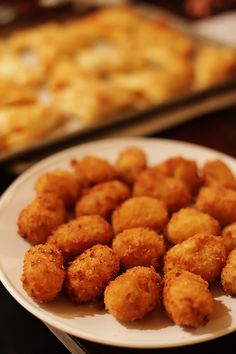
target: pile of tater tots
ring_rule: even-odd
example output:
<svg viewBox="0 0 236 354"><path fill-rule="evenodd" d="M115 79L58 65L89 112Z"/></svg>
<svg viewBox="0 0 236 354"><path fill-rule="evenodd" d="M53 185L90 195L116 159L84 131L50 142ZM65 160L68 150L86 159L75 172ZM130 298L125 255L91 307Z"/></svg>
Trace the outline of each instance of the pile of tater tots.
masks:
<svg viewBox="0 0 236 354"><path fill-rule="evenodd" d="M134 321L142 318L148 313L155 310L157 317L161 307L175 324L196 328L207 323L213 311L214 299L209 287L215 282L228 294L232 296L236 295L236 179L228 166L221 160L208 160L200 169L196 161L178 156L172 157L158 164L149 166L146 154L139 146L130 146L119 153L114 164L94 155L71 160L71 170L57 169L41 175L35 183L36 198L21 211L18 220L18 233L33 246L25 254L22 277L22 283L25 290L34 300L40 303L52 301L62 292L70 299L78 304L104 300L105 309L120 321Z"/></svg>

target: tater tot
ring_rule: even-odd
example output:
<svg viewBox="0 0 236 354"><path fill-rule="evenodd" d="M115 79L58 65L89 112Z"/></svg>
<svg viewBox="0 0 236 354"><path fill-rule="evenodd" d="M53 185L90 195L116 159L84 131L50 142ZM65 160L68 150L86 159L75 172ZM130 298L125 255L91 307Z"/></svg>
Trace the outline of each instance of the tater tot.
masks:
<svg viewBox="0 0 236 354"><path fill-rule="evenodd" d="M192 199L191 195L188 188L184 182L179 179L171 177L165 177L156 169L152 168L144 171L141 173L134 184L133 195L136 196L148 196L160 199L164 201L166 205L169 212L173 212L178 210L183 207L189 205Z"/></svg>
<svg viewBox="0 0 236 354"><path fill-rule="evenodd" d="M21 280L24 288L28 295L38 302L48 302L53 300L58 294L61 291L65 275L65 272L63 264L64 259L60 250L58 250L56 246L47 244L44 245L40 244L33 247L26 252L24 260L23 272Z"/></svg>
<svg viewBox="0 0 236 354"><path fill-rule="evenodd" d="M184 182L188 187L191 193L195 192L199 185L201 180L199 174L198 175L198 170L196 162L193 160L191 160L178 156L171 158L156 166L156 167L160 169L161 172L170 177L174 177Z"/></svg>
<svg viewBox="0 0 236 354"><path fill-rule="evenodd" d="M213 160L206 162L204 166L203 167L203 179L206 185L220 185L224 187L232 189L236 189L236 179L234 175L227 165L222 161L220 160Z"/></svg>
<svg viewBox="0 0 236 354"><path fill-rule="evenodd" d="M129 185L132 185L141 171L143 171L147 166L147 158L145 152L141 149L137 147L133 146L135 147L130 147L122 151L118 157L115 166L118 173L119 178Z"/></svg>
<svg viewBox="0 0 236 354"><path fill-rule="evenodd" d="M191 208L184 208L173 214L167 226L167 237L170 242L174 244L179 243L193 236L198 233L208 233L214 235L220 235L220 226L218 221L209 215L202 212L198 210Z"/></svg>
<svg viewBox="0 0 236 354"><path fill-rule="evenodd" d="M150 197L141 196L143 197L134 197L129 199L124 202L113 212L112 217L112 224L115 234L119 233L127 229L137 227L147 227L154 230L159 231L163 229L166 224L168 220L168 214L164 203L160 200Z"/></svg>
<svg viewBox="0 0 236 354"><path fill-rule="evenodd" d="M98 215L90 215L86 216L82 216L76 219L72 219L67 223L62 225L54 231L54 233L48 238L47 242L55 244L62 252L64 257L66 260L74 258L80 254L85 250L96 244L109 244L113 237L113 231L111 225L104 219Z"/></svg>
<svg viewBox="0 0 236 354"><path fill-rule="evenodd" d="M215 236L207 234L197 234L186 240L181 243L177 244L170 249L169 249L164 258L164 272L166 273L173 269L183 269L199 275L204 279L209 282L213 282L220 273L222 269L225 264L226 258L226 251L220 236Z"/></svg>
<svg viewBox="0 0 236 354"><path fill-rule="evenodd" d="M226 264L222 271L221 276L221 281L224 291L228 294L232 295L236 295L236 249L232 250L228 257Z"/></svg>
<svg viewBox="0 0 236 354"><path fill-rule="evenodd" d="M103 293L108 283L118 275L120 266L118 257L117 257L112 249L107 246L101 245L96 245L88 249L74 260L68 268L66 274L65 286L68 294L75 302L80 303L94 300L95 298Z"/></svg>
<svg viewBox="0 0 236 354"><path fill-rule="evenodd" d="M141 228L134 228L126 230L116 236L112 243L112 247L114 251L118 256L120 260L122 268L126 269L131 268L137 266L153 266L156 270L160 265L165 252L165 246L163 236L159 235L154 231L149 229L139 227Z"/></svg>
<svg viewBox="0 0 236 354"><path fill-rule="evenodd" d="M222 239L226 249L228 253L232 251L232 250L236 248L236 222L234 223L229 225L224 228L222 234Z"/></svg>
<svg viewBox="0 0 236 354"><path fill-rule="evenodd" d="M17 224L18 224L18 233L30 243L33 245L41 243L45 243L48 237L55 229L66 221L67 215L64 205L62 201L56 194L41 194L29 204L26 208L22 210L19 216Z"/></svg>
<svg viewBox="0 0 236 354"><path fill-rule="evenodd" d="M107 182L99 184L90 189L87 194L86 194L77 202L75 212L76 212L76 216L97 214L107 219L109 219L113 210L120 204L125 200L130 197L130 191L128 187L123 183L119 181L114 180L114 181Z"/></svg>
<svg viewBox="0 0 236 354"><path fill-rule="evenodd" d="M213 311L213 298L208 288L208 283L199 276L188 271L182 270L172 270L166 274L164 278L163 299L163 303L166 311L170 318L178 325L196 328L207 323Z"/></svg>
<svg viewBox="0 0 236 354"><path fill-rule="evenodd" d="M72 160L71 163L77 175L78 180L82 187L90 187L96 184L105 182L110 181L115 179L117 175L115 168L106 160L102 158L94 156L86 156L79 160Z"/></svg>
<svg viewBox="0 0 236 354"><path fill-rule="evenodd" d="M58 169L54 171L44 174L40 176L36 183L35 188L38 194L45 193L54 193L60 197L63 201L67 207L72 206L78 198L80 194L80 186L77 179L76 175L67 171Z"/></svg>
<svg viewBox="0 0 236 354"><path fill-rule="evenodd" d="M219 221L222 226L225 226L232 223L236 221L236 190L227 189L222 187L203 187L200 191L196 201L196 208L210 215Z"/></svg>
<svg viewBox="0 0 236 354"><path fill-rule="evenodd" d="M109 313L121 321L134 321L143 318L148 313L157 307L160 301L161 283L161 278L155 271L153 268L139 266L127 270L126 272L119 276L108 285L104 294L104 298L105 306Z"/></svg>

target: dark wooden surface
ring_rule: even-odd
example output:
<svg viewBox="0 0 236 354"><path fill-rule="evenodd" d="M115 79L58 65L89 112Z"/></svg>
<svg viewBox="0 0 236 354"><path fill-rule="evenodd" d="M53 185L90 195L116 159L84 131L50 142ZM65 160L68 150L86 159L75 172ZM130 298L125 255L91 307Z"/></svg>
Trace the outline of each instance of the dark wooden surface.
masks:
<svg viewBox="0 0 236 354"><path fill-rule="evenodd" d="M51 353L64 354L69 353L66 349L48 329L37 319L19 305L11 296L4 287L0 283L0 318L1 322L0 341L0 354L47 354ZM153 132L152 136L189 142L212 148L230 155L236 158L236 105L232 108L220 111L216 113L205 115L197 119L157 134ZM227 354L233 354L235 351L236 332L205 343L180 348L147 350L137 350L108 347L80 340L90 354L101 353L105 354L132 353L164 353L168 354L187 353L210 353L225 352L227 348ZM0 169L0 195L17 176L8 170L10 166L5 165L4 169ZM179 11L178 5L176 10ZM92 138L96 139L96 135Z"/></svg>

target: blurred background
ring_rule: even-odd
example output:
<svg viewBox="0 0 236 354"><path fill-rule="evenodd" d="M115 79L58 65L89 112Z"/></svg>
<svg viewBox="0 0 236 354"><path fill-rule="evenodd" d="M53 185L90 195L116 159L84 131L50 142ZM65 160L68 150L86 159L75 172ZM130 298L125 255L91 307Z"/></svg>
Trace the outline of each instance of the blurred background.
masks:
<svg viewBox="0 0 236 354"><path fill-rule="evenodd" d="M236 0L164 0L136 1L114 0L0 0L0 189L0 194L29 166L55 152L74 145L108 137L145 136L179 140L206 146L236 157ZM0 310L3 327L0 338L0 352L26 354L50 353L67 354L66 350L41 322L24 310L7 292L1 284L0 293ZM83 27L83 18L106 5L124 5L155 6L148 13L155 29L142 37L142 26L118 16L114 27L124 29L124 38L114 30L121 52L104 39L102 31L99 38L99 26L96 17ZM234 353L235 332L228 336L198 346L181 348L183 353L206 351L214 353L227 347ZM102 347L82 340L89 353L120 353L120 349ZM131 43L140 39L142 50L132 52ZM51 106L47 83L55 94L55 103ZM174 76L157 75L167 67ZM129 110L116 117L112 114L127 106ZM179 353L174 348L167 353ZM116 20L112 15L107 22ZM66 28L62 25L68 20Z"/></svg>
<svg viewBox="0 0 236 354"><path fill-rule="evenodd" d="M0 17L1 23L7 23L17 19L24 19L27 17L32 17L32 14L37 14L37 16L50 12L61 9L76 8L80 10L83 8L97 6L127 3L151 3L183 15L189 18L203 18L225 11L235 8L236 4L236 0L175 0L171 1L159 0L134 1L122 0L9 0L5 1L0 1Z"/></svg>

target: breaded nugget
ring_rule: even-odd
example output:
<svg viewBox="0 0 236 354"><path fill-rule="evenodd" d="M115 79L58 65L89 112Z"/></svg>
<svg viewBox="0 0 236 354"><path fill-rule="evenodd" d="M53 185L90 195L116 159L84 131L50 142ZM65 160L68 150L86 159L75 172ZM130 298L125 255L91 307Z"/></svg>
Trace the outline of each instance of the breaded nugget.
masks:
<svg viewBox="0 0 236 354"><path fill-rule="evenodd" d="M34 246L26 252L24 259L23 273L21 278L23 286L28 295L38 302L48 302L53 300L58 294L61 291L65 275L65 272L63 264L64 259L60 250L58 250L56 246L47 244L44 245L41 244Z"/></svg>
<svg viewBox="0 0 236 354"><path fill-rule="evenodd" d="M98 215L89 215L87 216L82 216L71 220L67 223L62 225L54 231L52 235L48 237L47 243L53 243L62 251L63 255L66 260L75 258L77 256L87 249L96 244L109 244L113 237L113 231L111 225L104 219Z"/></svg>
<svg viewBox="0 0 236 354"><path fill-rule="evenodd" d="M225 226L232 223L236 221L236 190L229 189L222 187L203 187L200 191L196 201L196 208L210 215L219 221L222 226Z"/></svg>
<svg viewBox="0 0 236 354"><path fill-rule="evenodd" d="M167 226L167 236L168 240L174 244L179 243L193 236L198 233L208 233L214 235L220 235L220 226L218 221L209 215L198 210L191 208L184 208L173 214Z"/></svg>
<svg viewBox="0 0 236 354"><path fill-rule="evenodd" d="M90 187L96 184L114 180L117 174L115 169L107 160L94 156L86 156L80 160L71 160L71 164L75 170L78 180L83 187Z"/></svg>
<svg viewBox="0 0 236 354"><path fill-rule="evenodd" d="M225 266L222 271L221 276L221 282L225 292L228 294L232 295L236 295L236 249L235 249L231 251L229 255Z"/></svg>
<svg viewBox="0 0 236 354"><path fill-rule="evenodd" d="M232 189L236 189L236 179L233 173L230 169L223 161L219 160L213 160L206 162L204 166L202 171L203 177L203 179L206 185L220 185L224 187Z"/></svg>
<svg viewBox="0 0 236 354"><path fill-rule="evenodd" d="M188 187L191 193L194 193L197 189L200 183L200 177L198 173L198 170L196 162L194 160L190 160L179 156L176 156L168 159L162 163L156 166L156 168L159 168L161 172L165 175L170 177L174 177L180 180L185 183Z"/></svg>
<svg viewBox="0 0 236 354"><path fill-rule="evenodd" d="M116 180L112 181L98 184L90 189L87 194L86 194L77 202L75 211L77 216L86 215L91 215L96 214L108 219L110 218L112 212L117 206L130 197L130 191L128 187L123 183L119 181Z"/></svg>
<svg viewBox="0 0 236 354"><path fill-rule="evenodd" d="M40 176L36 183L35 188L38 194L45 193L54 193L60 197L63 201L67 207L72 206L78 198L80 194L80 186L78 182L77 177L72 173L61 169L57 169L57 170L44 174Z"/></svg>
<svg viewBox="0 0 236 354"><path fill-rule="evenodd" d="M183 269L199 275L204 279L209 282L213 282L220 273L225 263L226 259L226 251L220 236L215 236L207 234L196 234L190 238L176 245L169 249L165 256L164 261L164 272L166 273L173 269Z"/></svg>
<svg viewBox="0 0 236 354"><path fill-rule="evenodd" d="M30 243L33 245L41 243L45 243L48 237L55 229L66 221L67 215L64 205L62 201L57 195L53 194L46 193L40 195L31 202L27 207L22 210L20 214L17 222L18 228L18 233Z"/></svg>
<svg viewBox="0 0 236 354"><path fill-rule="evenodd" d="M129 199L124 202L113 212L112 217L112 226L116 235L124 230L136 227L146 227L158 231L162 230L165 226L168 220L168 214L164 203L160 200L150 197L143 196L141 197L134 197Z"/></svg>
<svg viewBox="0 0 236 354"><path fill-rule="evenodd" d="M148 196L160 199L164 201L166 205L169 212L173 212L178 210L183 207L187 206L191 201L192 197L187 186L184 182L179 179L172 177L165 177L161 172L159 168L153 168L144 171L139 175L134 184L133 192L134 196Z"/></svg>
<svg viewBox="0 0 236 354"><path fill-rule="evenodd" d="M102 294L108 283L118 275L120 266L118 257L117 257L112 249L107 246L101 245L96 245L88 249L74 260L68 268L66 274L65 286L68 294L73 300L79 303L85 302L93 300L98 296Z"/></svg>
<svg viewBox="0 0 236 354"><path fill-rule="evenodd" d="M169 316L177 325L188 326L196 328L207 323L213 310L213 298L208 288L208 283L200 277L200 276L184 270L172 270L166 274L164 278L163 299L163 303L166 311Z"/></svg>
<svg viewBox="0 0 236 354"><path fill-rule="evenodd" d="M234 249L235 247L236 249L236 222L232 224L227 226L223 229L222 235L222 239L226 249L228 253Z"/></svg>
<svg viewBox="0 0 236 354"><path fill-rule="evenodd" d="M145 153L141 148L134 146L126 149L121 152L118 157L115 165L117 172L118 170L118 175L123 181L129 185L132 185L141 171L143 171L147 166L147 158Z"/></svg>
<svg viewBox="0 0 236 354"><path fill-rule="evenodd" d="M128 270L124 273L116 278L114 281L110 282L105 291L104 298L105 306L109 313L116 317L119 321L134 321L142 318L159 304L161 288L161 278L155 271L153 268L138 266Z"/></svg>
<svg viewBox="0 0 236 354"><path fill-rule="evenodd" d="M154 231L146 228L141 227L139 228L134 228L126 230L116 236L112 243L112 247L114 251L118 256L121 262L121 266L125 269L131 268L137 266L152 266L156 269L159 267L165 252L165 246L163 236L159 235Z"/></svg>

